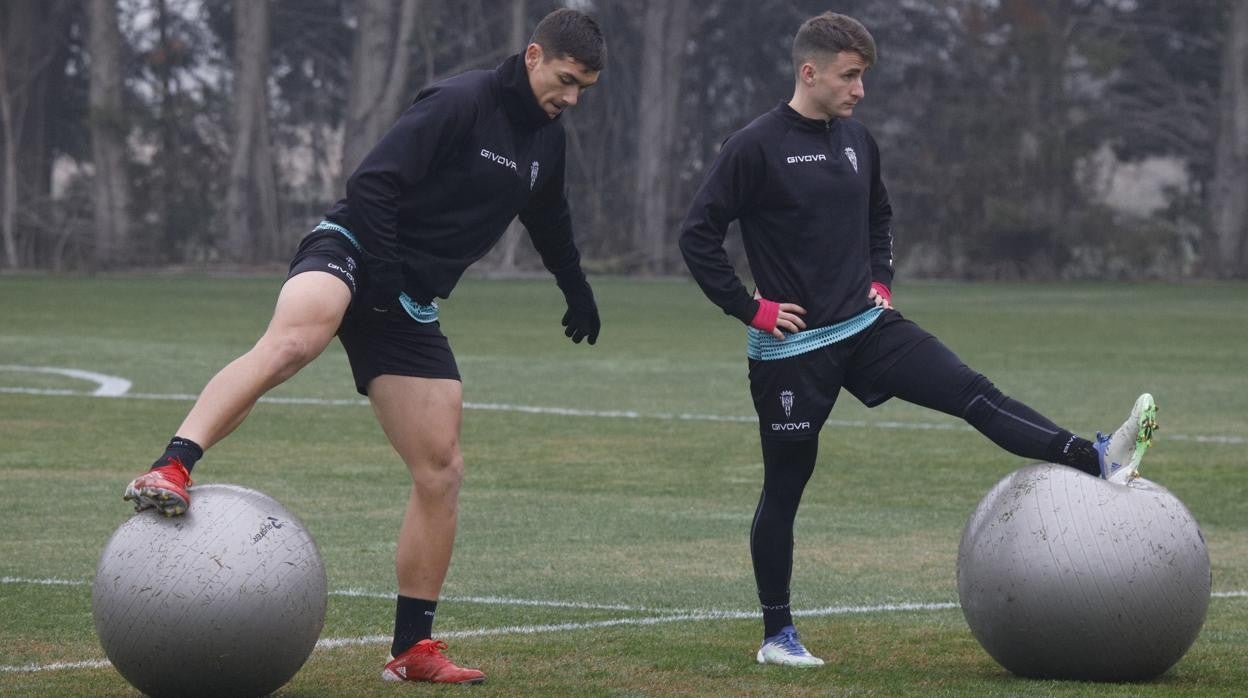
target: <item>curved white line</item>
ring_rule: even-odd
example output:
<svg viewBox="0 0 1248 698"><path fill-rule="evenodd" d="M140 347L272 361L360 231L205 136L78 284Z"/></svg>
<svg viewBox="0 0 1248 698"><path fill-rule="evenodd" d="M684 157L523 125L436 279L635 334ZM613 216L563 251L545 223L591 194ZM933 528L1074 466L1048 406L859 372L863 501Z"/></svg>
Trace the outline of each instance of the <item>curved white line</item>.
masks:
<svg viewBox="0 0 1248 698"><path fill-rule="evenodd" d="M93 382L97 384L97 388L89 394L93 396L110 397L117 397L125 395L130 389L132 385L131 381L115 376L76 369L53 367L39 367L15 365L0 365L0 371L6 371L40 373L50 373Z"/></svg>

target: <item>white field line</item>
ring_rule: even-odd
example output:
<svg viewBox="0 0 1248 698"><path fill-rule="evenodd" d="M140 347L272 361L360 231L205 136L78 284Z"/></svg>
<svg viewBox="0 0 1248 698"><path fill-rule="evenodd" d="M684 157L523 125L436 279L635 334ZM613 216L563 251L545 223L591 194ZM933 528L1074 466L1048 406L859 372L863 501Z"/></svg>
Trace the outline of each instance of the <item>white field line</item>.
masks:
<svg viewBox="0 0 1248 698"><path fill-rule="evenodd" d="M91 584L91 581L56 578L34 578L12 577L6 576L0 578L0 584L42 585L45 586L87 586Z"/></svg>
<svg viewBox="0 0 1248 698"><path fill-rule="evenodd" d="M516 598L495 596L458 596L451 595L440 597L443 602L522 607L543 607L588 610L603 610L642 613L688 613L684 610L655 608L618 604L602 604L586 602ZM0 584L51 586L90 586L92 581L57 578L31 578L0 576ZM394 601L395 592L377 592L355 588L328 591L329 596L378 599Z"/></svg>
<svg viewBox="0 0 1248 698"><path fill-rule="evenodd" d="M652 607L572 601L531 599L495 596L444 596L440 599L445 602L490 605L565 608L588 610L611 610L629 612L667 614L704 614L721 612L704 609L668 609ZM947 604L907 604L903 603L883 606L834 606L804 610L794 610L793 615L831 615L854 612L871 612L875 610L907 610L913 607L928 610L936 605L942 608ZM91 586L91 580L59 578L35 578L6 576L0 578L0 584L54 586ZM391 600L395 598L395 592L379 592L352 587L328 591L329 596ZM1211 598L1248 598L1248 590L1211 591ZM951 609L958 604L950 604Z"/></svg>
<svg viewBox="0 0 1248 698"><path fill-rule="evenodd" d="M757 423L756 416L723 415L692 413L642 412L631 410L591 410L575 408L494 403L464 402L464 408L468 410L491 411L590 418L731 423ZM145 400L194 401L199 396L191 394L131 393L112 395L60 389L42 389L0 386L0 394L19 394L55 397L103 397ZM908 422L889 420L851 420L829 419L824 425L834 428L870 428L903 430L974 431L970 426L955 422ZM334 406L368 406L368 401L361 398L330 399L268 396L260 398L261 403L289 405ZM1225 445L1248 445L1248 437L1237 435L1191 435L1165 432L1160 436L1163 440ZM0 370L14 367L0 366Z"/></svg>
<svg viewBox="0 0 1248 698"><path fill-rule="evenodd" d="M760 611L708 610L695 611L674 611L666 615L635 618L620 618L586 622L502 627L440 632L437 636L451 639L460 638L507 635L524 635L626 626L649 626L669 623L720 620L737 620L754 619L760 616ZM959 608L957 603L903 603L865 606L841 606L793 612L797 616L808 617L895 612L944 610ZM392 641L392 635L373 635L353 638L328 638L318 641L317 648L329 648L387 643Z"/></svg>
<svg viewBox="0 0 1248 698"><path fill-rule="evenodd" d="M85 669L97 669L110 667L111 663L105 659L70 662L57 662L46 664L6 665L0 665L0 674L9 673L30 673Z"/></svg>
<svg viewBox="0 0 1248 698"><path fill-rule="evenodd" d="M451 639L459 638L567 632L611 627L632 626L642 627L669 623L753 619L758 617L759 611L705 610L678 610L674 609L657 616L633 618L621 618L587 622L496 627L440 632L437 637ZM835 606L793 611L796 617L819 617L880 613L936 611L960 608L959 604L951 602L936 603L901 603L853 606ZM96 669L110 666L108 660L98 660L0 666L0 673L27 673L81 669ZM553 605L562 607L601 609L632 609L636 607L611 604L583 604L579 602L546 602L489 597L443 597L444 601L458 600L462 602L489 603L517 603L521 605ZM316 644L317 649L330 649L342 647L386 644L392 641L391 635L369 635L365 636L320 639ZM0 583L54 584L61 585L87 585L86 581L58 579L34 579L3 577ZM389 598L393 595L347 589L335 595ZM1212 593L1215 598L1248 598L1248 590Z"/></svg>
<svg viewBox="0 0 1248 698"><path fill-rule="evenodd" d="M104 397L115 397L125 395L130 389L132 384L129 380L115 376L70 368L48 367L39 367L16 365L0 365L0 371L46 373L55 374L96 383L97 387L90 395Z"/></svg>
<svg viewBox="0 0 1248 698"><path fill-rule="evenodd" d="M493 596L452 596L441 596L440 602L526 607L542 607L590 610L605 610L644 613L681 613L685 611L634 606L619 604L603 604L584 602L516 598ZM329 595L334 596L395 600L395 592L376 592L352 588L347 589L331 591Z"/></svg>

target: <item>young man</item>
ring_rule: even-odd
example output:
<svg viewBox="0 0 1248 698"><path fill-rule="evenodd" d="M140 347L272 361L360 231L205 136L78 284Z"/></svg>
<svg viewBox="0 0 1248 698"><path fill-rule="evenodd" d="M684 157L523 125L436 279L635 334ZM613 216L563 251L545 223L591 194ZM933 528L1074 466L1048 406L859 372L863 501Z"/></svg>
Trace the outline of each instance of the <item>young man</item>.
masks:
<svg viewBox="0 0 1248 698"><path fill-rule="evenodd" d="M600 328L599 313L574 244L565 187L565 135L557 117L597 81L607 53L597 22L580 12L561 8L540 21L526 49L492 70L471 71L424 88L348 180L346 194L300 245L278 298L270 326L252 349L225 367L209 382L163 454L147 473L132 481L123 495L140 510L154 507L167 517L183 514L189 505L190 472L199 457L241 423L259 397L317 357L336 333L346 350L358 392L367 395L386 436L407 466L413 482L399 536L396 560L398 594L392 657L381 673L385 680L477 683L485 680L482 672L457 666L441 655L446 643L431 640L434 610L450 561L457 521L457 498L464 467L458 443L462 410L461 380L448 341L439 328L436 298L447 298L464 270L494 246L517 213L564 295L568 307L562 322L571 341L595 344Z"/></svg>
<svg viewBox="0 0 1248 698"><path fill-rule="evenodd" d="M960 417L1007 451L1026 458L1069 465L1092 475L1123 483L1134 476L1156 425L1152 396L1141 394L1126 422L1108 438L1099 434L1094 444L1061 428L1033 410L1001 393L987 378L967 367L943 343L892 309L890 287L893 277L891 209L882 179L877 145L864 126L849 117L864 95L863 75L876 59L874 39L858 21L846 16L826 12L803 23L793 42L795 89L792 97L726 139L683 223L680 247L690 271L706 295L725 312L748 324L749 380L761 431L765 480L751 531L751 553L764 622L764 637L756 661L791 666L817 666L823 663L800 643L789 609L794 519L805 486L815 466L818 434L843 387L870 408L894 397ZM737 219L757 289L750 295L737 277L722 246L729 224Z"/></svg>

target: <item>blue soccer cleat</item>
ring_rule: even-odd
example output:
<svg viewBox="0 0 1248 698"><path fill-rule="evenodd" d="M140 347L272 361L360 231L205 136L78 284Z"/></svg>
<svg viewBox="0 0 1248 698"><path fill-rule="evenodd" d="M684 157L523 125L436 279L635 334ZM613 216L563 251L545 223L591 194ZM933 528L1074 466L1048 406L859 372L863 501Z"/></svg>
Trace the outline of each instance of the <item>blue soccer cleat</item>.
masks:
<svg viewBox="0 0 1248 698"><path fill-rule="evenodd" d="M1098 432L1093 446L1098 454L1101 477L1108 481L1124 485L1139 475L1138 468L1145 453L1151 444L1154 431L1158 429L1156 416L1157 408L1153 398L1149 393L1144 393L1137 398L1129 417L1111 436L1105 436Z"/></svg>
<svg viewBox="0 0 1248 698"><path fill-rule="evenodd" d="M801 643L797 632L792 625L785 627L778 633L765 639L757 654L756 658L759 664L773 664L800 667L814 667L823 665L825 661L812 655Z"/></svg>

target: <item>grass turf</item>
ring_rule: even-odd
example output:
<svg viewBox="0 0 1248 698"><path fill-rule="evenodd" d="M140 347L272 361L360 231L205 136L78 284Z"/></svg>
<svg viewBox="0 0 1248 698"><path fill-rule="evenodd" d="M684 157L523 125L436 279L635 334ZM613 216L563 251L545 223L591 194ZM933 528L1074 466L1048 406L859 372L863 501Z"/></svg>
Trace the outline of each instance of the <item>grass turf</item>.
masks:
<svg viewBox="0 0 1248 698"><path fill-rule="evenodd" d="M574 346L559 334L559 294L548 281L466 281L443 307L444 322L465 379L464 455L468 464L458 542L436 628L451 637L453 658L488 672L484 693L542 695L805 695L809 694L1120 695L1222 695L1248 692L1248 598L1215 596L1203 632L1185 658L1155 683L1121 686L1020 680L1003 671L976 643L956 607L955 558L962 527L984 492L1021 463L948 417L896 402L868 411L844 395L821 440L820 461L798 518L794 597L797 609L844 606L852 610L798 620L808 645L831 662L817 671L786 671L752 664L759 634L746 539L762 473L745 376L742 328L709 305L689 282L595 281L605 328L598 347ZM128 277L88 279L0 277L0 366L51 366L117 375L133 382L128 399L83 396L89 384L63 375L0 370L0 605L0 695L130 695L132 690L112 668L56 666L104 658L92 631L89 584L102 544L129 512L119 499L122 484L154 458L206 380L261 333L281 279ZM1201 523L1213 559L1215 593L1248 590L1248 523L1243 508L1248 382L1239 357L1248 338L1248 285L969 285L932 283L899 286L898 306L1010 394L1081 434L1115 428L1141 389L1157 395L1163 428L1143 472L1180 496ZM406 494L406 474L353 389L341 349L335 346L272 396L299 401L261 404L238 432L214 449L195 473L202 482L234 482L272 494L300 516L318 538L333 590L359 589L377 596L333 594L323 638L385 637L391 625L394 538ZM385 685L376 679L386 642L320 648L280 695L330 696L433 692L439 687ZM931 610L865 612L856 607L933 603ZM633 610L522 604L517 599L628 607ZM566 411L518 411L519 405ZM698 619L671 621L682 610Z"/></svg>

